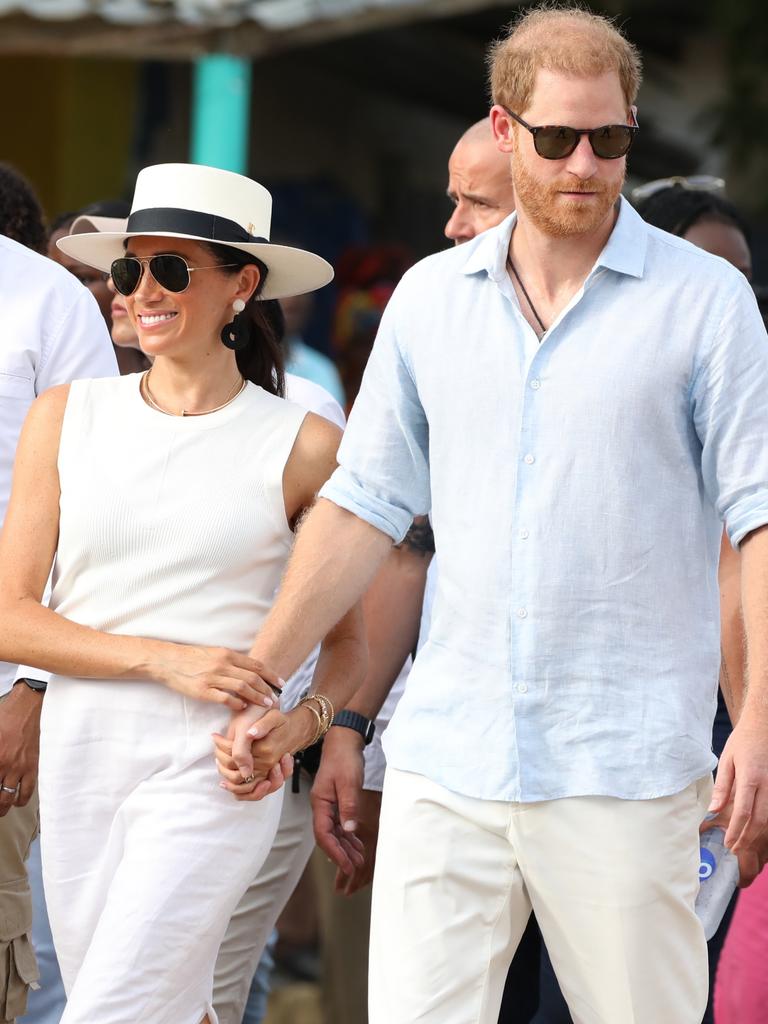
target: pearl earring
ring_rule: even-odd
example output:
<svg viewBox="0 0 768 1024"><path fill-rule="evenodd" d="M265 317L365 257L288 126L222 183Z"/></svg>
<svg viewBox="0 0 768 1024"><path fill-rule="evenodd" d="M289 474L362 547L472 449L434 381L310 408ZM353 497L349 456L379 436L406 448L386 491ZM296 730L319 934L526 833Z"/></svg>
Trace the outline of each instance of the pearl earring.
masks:
<svg viewBox="0 0 768 1024"><path fill-rule="evenodd" d="M222 343L228 348L236 351L242 349L249 343L250 337L250 333L247 326L240 317L246 307L246 303L241 299L235 299L232 304L234 312L233 320L224 326L220 335Z"/></svg>

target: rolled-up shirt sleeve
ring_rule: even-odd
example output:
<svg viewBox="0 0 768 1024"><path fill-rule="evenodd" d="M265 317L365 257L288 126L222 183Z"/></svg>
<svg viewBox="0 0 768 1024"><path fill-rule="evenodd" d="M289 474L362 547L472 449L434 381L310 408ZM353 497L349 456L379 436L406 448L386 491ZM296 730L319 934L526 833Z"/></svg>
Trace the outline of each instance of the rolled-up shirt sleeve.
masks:
<svg viewBox="0 0 768 1024"><path fill-rule="evenodd" d="M430 507L430 488L428 454L428 424L413 374L407 334L400 314L407 304L408 275L394 293L385 312L338 455L339 467L320 491L320 495L352 513L388 535L397 543L403 539L416 515L426 514Z"/></svg>
<svg viewBox="0 0 768 1024"><path fill-rule="evenodd" d="M738 275L739 279L716 329L710 346L694 378L691 394L695 427L702 446L702 477L707 492L725 526L732 545L735 549L750 532L768 523L768 337L753 294L745 279Z"/></svg>

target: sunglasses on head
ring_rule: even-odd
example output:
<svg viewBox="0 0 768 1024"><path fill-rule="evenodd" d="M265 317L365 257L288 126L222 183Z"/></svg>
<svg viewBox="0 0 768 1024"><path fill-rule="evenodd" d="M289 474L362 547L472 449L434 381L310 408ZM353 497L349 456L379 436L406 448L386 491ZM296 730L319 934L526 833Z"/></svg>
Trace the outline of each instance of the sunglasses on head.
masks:
<svg viewBox="0 0 768 1024"><path fill-rule="evenodd" d="M138 287L146 266L158 285L169 292L178 293L184 292L190 285L190 274L195 271L237 266L237 264L219 264L207 267L190 267L184 257L174 254L160 254L144 259L131 256L122 257L113 261L110 273L116 291L125 296L131 296Z"/></svg>
<svg viewBox="0 0 768 1024"><path fill-rule="evenodd" d="M631 199L635 202L646 199L657 192L671 188L678 187L687 191L724 192L727 184L723 178L706 175L694 175L692 176L673 176L644 183L631 191Z"/></svg>
<svg viewBox="0 0 768 1024"><path fill-rule="evenodd" d="M577 129L566 126L554 125L532 126L508 108L503 107L507 114L532 134L536 153L544 159L555 160L566 158L575 151L583 135L587 135L595 156L602 159L617 159L626 155L629 151L639 128L633 106L632 111L633 125L621 124L606 125L592 129Z"/></svg>

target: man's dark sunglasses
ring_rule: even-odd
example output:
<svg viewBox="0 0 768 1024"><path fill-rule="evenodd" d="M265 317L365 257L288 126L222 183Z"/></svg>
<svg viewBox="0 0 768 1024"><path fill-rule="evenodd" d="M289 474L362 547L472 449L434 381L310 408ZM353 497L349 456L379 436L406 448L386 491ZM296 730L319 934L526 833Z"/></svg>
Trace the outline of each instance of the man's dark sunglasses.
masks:
<svg viewBox="0 0 768 1024"><path fill-rule="evenodd" d="M587 135L594 154L601 159L618 159L628 154L639 127L637 123L634 106L632 110L633 125L616 124L581 130L559 125L531 126L515 113L504 107L507 114L532 134L536 153L544 159L554 160L563 159L571 155L577 147L583 135Z"/></svg>
<svg viewBox="0 0 768 1024"><path fill-rule="evenodd" d="M178 293L184 292L189 286L191 273L198 270L217 269L234 266L236 264L223 264L207 267L190 267L184 258L175 254L157 254L146 260L131 256L119 258L113 261L110 272L115 289L124 296L129 296L135 292L141 280L146 265L157 284L169 292Z"/></svg>

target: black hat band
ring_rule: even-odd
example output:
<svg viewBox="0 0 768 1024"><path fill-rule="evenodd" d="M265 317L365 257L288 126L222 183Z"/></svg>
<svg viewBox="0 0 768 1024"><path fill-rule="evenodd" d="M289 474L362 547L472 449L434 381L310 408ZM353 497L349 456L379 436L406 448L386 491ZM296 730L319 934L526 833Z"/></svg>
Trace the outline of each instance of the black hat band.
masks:
<svg viewBox="0 0 768 1024"><path fill-rule="evenodd" d="M147 233L170 232L176 234L186 234L216 242L243 243L268 243L269 239L251 235L235 221L215 215L178 208L150 208L136 211L129 216L126 229L129 233Z"/></svg>

